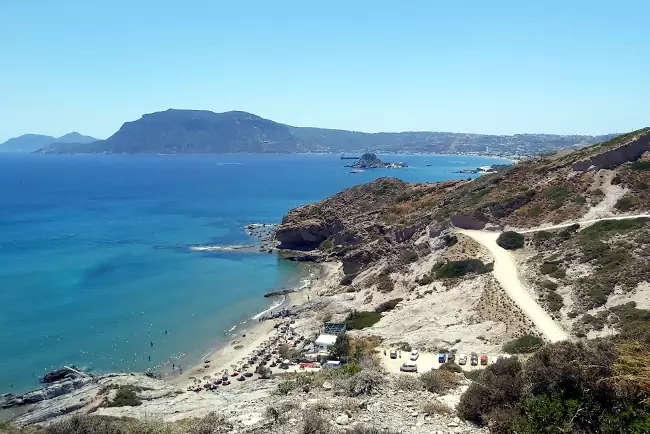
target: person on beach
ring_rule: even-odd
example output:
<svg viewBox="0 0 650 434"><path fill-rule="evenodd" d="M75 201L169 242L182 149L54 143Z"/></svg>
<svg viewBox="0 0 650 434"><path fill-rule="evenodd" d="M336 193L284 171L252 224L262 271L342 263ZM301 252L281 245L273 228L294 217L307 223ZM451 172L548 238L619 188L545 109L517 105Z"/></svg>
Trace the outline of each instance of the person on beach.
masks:
<svg viewBox="0 0 650 434"><path fill-rule="evenodd" d="M151 348L153 348L154 345L152 340L150 343Z"/></svg>
<svg viewBox="0 0 650 434"><path fill-rule="evenodd" d="M175 370L175 365L173 362L172 367L172 369Z"/></svg>
<svg viewBox="0 0 650 434"><path fill-rule="evenodd" d="M151 360L151 356L148 356L148 360L150 363Z"/></svg>

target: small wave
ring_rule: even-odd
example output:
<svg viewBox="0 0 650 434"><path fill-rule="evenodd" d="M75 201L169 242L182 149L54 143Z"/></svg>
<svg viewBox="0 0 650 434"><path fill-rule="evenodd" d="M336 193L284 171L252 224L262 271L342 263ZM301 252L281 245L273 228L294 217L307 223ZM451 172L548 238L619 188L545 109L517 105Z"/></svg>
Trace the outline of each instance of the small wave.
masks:
<svg viewBox="0 0 650 434"><path fill-rule="evenodd" d="M190 246L188 250L195 251L231 251L256 248L254 245L196 245L194 246Z"/></svg>
<svg viewBox="0 0 650 434"><path fill-rule="evenodd" d="M273 304L267 309L259 313L252 317L253 321L258 319L264 315L280 307L284 304L286 300L286 296L283 295L280 300L279 300Z"/></svg>
<svg viewBox="0 0 650 434"><path fill-rule="evenodd" d="M221 162L216 164L217 166L230 165L243 165L243 163L241 162Z"/></svg>
<svg viewBox="0 0 650 434"><path fill-rule="evenodd" d="M233 327L229 329L229 332L231 332L235 330L236 329L236 325L233 326Z"/></svg>

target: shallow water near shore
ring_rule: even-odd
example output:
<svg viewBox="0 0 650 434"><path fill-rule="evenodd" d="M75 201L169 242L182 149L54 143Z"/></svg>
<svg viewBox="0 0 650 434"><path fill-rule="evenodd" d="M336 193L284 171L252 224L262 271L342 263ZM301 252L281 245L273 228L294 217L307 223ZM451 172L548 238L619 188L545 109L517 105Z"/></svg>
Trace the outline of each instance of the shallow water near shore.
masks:
<svg viewBox="0 0 650 434"><path fill-rule="evenodd" d="M303 285L311 270L308 265L279 260L277 256L248 248L227 248L256 244L256 240L247 235L243 227L253 223L277 223L290 208L325 198L345 188L384 176L393 176L412 182L429 182L473 176L453 171L503 162L495 159L463 156L381 156L388 161L406 161L411 167L404 169L380 169L351 174L337 155L85 156L0 155L0 393L16 393L38 386L38 378L48 370L68 364L100 372L162 368L172 363L187 365L197 362L208 351L242 329L253 317L278 301L262 298L265 292ZM201 249L195 246L216 246Z"/></svg>

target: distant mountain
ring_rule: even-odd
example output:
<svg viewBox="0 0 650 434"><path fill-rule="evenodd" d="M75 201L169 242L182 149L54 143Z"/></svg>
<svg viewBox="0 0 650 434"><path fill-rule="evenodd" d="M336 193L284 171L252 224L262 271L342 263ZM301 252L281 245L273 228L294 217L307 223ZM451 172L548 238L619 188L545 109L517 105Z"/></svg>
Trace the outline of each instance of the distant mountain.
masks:
<svg viewBox="0 0 650 434"><path fill-rule="evenodd" d="M119 130L106 140L84 143L77 140L65 143L60 140L43 146L39 153L103 153L118 154L239 153L351 152L362 153L369 151L382 152L411 152L456 154L471 153L486 155L530 155L554 151L563 148L588 145L609 139L614 135L600 136L528 134L509 136L438 132L371 133L284 125L246 112L236 111L217 113L207 111L170 109L165 111L142 115L141 119L123 124Z"/></svg>
<svg viewBox="0 0 650 434"><path fill-rule="evenodd" d="M74 143L85 144L94 142L99 140L93 137L83 135L77 132L72 132L60 137L55 140L56 143Z"/></svg>
<svg viewBox="0 0 650 434"><path fill-rule="evenodd" d="M368 150L383 152L413 152L446 154L473 153L485 155L531 155L549 152L568 147L581 147L607 140L615 136L614 134L598 136L534 134L500 135L487 135L462 133L432 132L369 133L306 127L289 127L299 141L302 148L308 150L318 150L332 152L362 152Z"/></svg>
<svg viewBox="0 0 650 434"><path fill-rule="evenodd" d="M297 140L286 126L248 113L235 111L223 113L215 113L208 111L170 109L166 111L143 115L139 120L125 123L117 132L107 139L83 146L59 146L46 148L41 152L52 153L60 153L75 152L132 154L227 153L245 152L250 153L298 153Z"/></svg>
<svg viewBox="0 0 650 434"><path fill-rule="evenodd" d="M14 138L8 140L0 145L0 152L21 152L25 153L29 152L33 152L42 148L52 146L57 143L78 143L87 144L98 140L94 138L82 135L76 132L72 132L58 138L46 135L31 134L27 134Z"/></svg>

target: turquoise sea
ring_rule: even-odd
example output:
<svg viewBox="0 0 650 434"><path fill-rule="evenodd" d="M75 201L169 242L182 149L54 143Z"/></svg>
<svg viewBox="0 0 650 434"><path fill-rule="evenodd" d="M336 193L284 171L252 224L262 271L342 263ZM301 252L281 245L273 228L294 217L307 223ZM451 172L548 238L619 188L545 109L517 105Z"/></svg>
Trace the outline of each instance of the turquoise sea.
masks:
<svg viewBox="0 0 650 434"><path fill-rule="evenodd" d="M94 371L163 369L172 363L191 365L245 323L272 303L261 296L267 291L302 285L310 271L307 265L278 260L276 254L229 251L198 252L190 248L197 245L237 245L253 243L242 227L252 223L276 223L293 207L325 198L345 188L386 175L416 182L430 182L472 176L452 173L457 170L504 162L500 160L463 156L385 155L384 161L406 161L411 167L404 169L378 169L352 175L337 155L87 156L0 155L0 393L19 392L38 386L38 378L49 370L69 363Z"/></svg>

